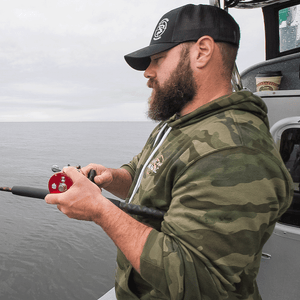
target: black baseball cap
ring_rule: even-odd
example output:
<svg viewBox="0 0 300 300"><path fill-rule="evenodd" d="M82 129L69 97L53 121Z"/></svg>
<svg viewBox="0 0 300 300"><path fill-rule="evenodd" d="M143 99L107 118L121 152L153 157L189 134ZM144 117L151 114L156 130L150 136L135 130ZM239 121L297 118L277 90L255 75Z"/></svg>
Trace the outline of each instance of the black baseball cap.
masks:
<svg viewBox="0 0 300 300"><path fill-rule="evenodd" d="M150 63L150 56L170 49L184 42L192 41L196 41L201 37L207 35L213 38L215 42L221 42L230 43L238 47L240 38L240 30L238 25L231 15L230 15L225 11L217 7L209 5L197 5L189 4L170 11L163 16L158 23L154 32L149 46L146 47L124 56L126 61L132 68L139 70L146 70Z"/></svg>

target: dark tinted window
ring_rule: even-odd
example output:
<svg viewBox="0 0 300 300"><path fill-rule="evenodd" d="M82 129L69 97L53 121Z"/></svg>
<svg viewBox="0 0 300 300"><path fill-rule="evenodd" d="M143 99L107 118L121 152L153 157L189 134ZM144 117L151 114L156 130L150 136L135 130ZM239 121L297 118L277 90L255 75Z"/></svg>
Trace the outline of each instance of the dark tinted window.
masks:
<svg viewBox="0 0 300 300"><path fill-rule="evenodd" d="M294 189L295 189L293 201L290 207L286 213L281 217L280 222L287 224L293 225L300 226L300 191L299 187L300 181L300 129L295 128L291 128L284 131L281 137L280 148L280 153L284 162L290 173L293 179L294 183Z"/></svg>

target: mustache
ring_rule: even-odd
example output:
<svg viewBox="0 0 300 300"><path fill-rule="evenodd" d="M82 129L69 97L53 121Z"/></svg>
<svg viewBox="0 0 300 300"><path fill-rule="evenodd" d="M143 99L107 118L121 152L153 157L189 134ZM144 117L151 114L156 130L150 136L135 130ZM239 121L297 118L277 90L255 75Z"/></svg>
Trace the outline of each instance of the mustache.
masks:
<svg viewBox="0 0 300 300"><path fill-rule="evenodd" d="M151 78L150 78L147 83L147 86L150 88L154 88L156 84L157 86L158 84L158 83L155 79Z"/></svg>

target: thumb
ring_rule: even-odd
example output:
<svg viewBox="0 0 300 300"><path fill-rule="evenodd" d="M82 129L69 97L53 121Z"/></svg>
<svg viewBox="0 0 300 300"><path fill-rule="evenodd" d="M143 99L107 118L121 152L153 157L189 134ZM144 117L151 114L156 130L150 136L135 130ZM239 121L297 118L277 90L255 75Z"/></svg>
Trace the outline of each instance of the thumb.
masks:
<svg viewBox="0 0 300 300"><path fill-rule="evenodd" d="M85 177L79 170L73 167L65 167L67 168L63 168L62 172L66 174L73 182L74 183L80 179L83 179L81 178Z"/></svg>
<svg viewBox="0 0 300 300"><path fill-rule="evenodd" d="M94 182L99 186L101 187L105 187L111 183L112 181L112 174L108 171L103 172L102 174L98 175L94 178Z"/></svg>
<svg viewBox="0 0 300 300"><path fill-rule="evenodd" d="M63 194L58 193L54 193L52 194L48 194L45 198L45 202L48 204L54 204L59 205L60 203L60 199L62 195Z"/></svg>

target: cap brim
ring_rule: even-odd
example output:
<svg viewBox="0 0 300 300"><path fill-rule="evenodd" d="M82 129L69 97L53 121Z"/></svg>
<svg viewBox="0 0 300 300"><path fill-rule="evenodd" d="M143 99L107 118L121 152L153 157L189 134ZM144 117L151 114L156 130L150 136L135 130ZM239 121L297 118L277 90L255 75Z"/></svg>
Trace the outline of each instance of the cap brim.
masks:
<svg viewBox="0 0 300 300"><path fill-rule="evenodd" d="M153 44L141 49L126 55L124 57L126 61L132 68L137 70L142 71L147 69L151 61L150 57L155 54L171 49L181 43L179 42L177 43L169 43Z"/></svg>

